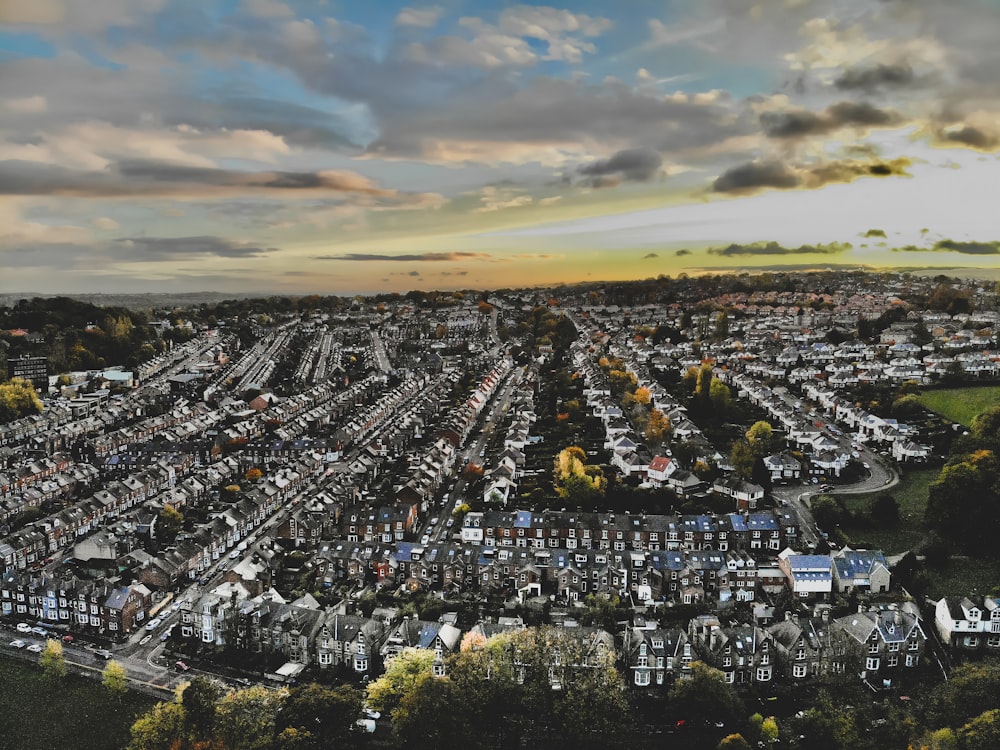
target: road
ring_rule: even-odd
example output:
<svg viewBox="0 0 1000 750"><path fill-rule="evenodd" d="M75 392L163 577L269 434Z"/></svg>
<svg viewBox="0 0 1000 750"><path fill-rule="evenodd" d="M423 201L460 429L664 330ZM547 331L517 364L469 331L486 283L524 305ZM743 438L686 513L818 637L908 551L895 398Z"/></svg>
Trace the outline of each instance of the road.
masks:
<svg viewBox="0 0 1000 750"><path fill-rule="evenodd" d="M815 485L778 486L772 490L772 494L779 504L785 503L796 510L801 522L801 537L806 547L819 545L822 531L815 522L810 509L810 501L813 496L821 494L864 494L891 488L899 482L898 472L888 464L883 458L866 447L862 446L860 461L869 464L868 476L858 482L848 485L836 485L830 490L824 491Z"/></svg>

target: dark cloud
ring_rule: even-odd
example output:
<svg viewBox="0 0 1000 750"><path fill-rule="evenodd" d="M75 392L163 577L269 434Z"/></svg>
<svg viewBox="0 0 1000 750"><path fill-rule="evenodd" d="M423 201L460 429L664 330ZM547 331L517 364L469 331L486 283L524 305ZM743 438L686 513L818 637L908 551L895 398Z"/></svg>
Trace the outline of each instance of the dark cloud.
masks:
<svg viewBox="0 0 1000 750"><path fill-rule="evenodd" d="M821 113L816 113L806 110L792 110L781 112L766 112L761 115L760 121L766 136L777 139L791 139L826 134L844 127L882 127L898 124L903 121L899 114L890 110L881 109L866 102L852 102L844 101L830 106Z"/></svg>
<svg viewBox="0 0 1000 750"><path fill-rule="evenodd" d="M741 256L745 255L760 256L779 256L809 254L822 254L826 255L842 253L852 248L851 243L833 243L826 245L821 244L813 245L803 245L797 248L787 248L772 241L747 244L732 244L728 246L708 249L709 254L724 256Z"/></svg>
<svg viewBox="0 0 1000 750"><path fill-rule="evenodd" d="M850 160L843 160L826 163L808 168L804 183L806 187L817 188L829 183L849 183L860 177L872 176L876 177L899 176L909 176L905 170L913 163L910 159L903 157L891 160L870 160L866 161Z"/></svg>
<svg viewBox="0 0 1000 750"><path fill-rule="evenodd" d="M659 257L659 255L658 254L654 252L650 252L643 256L642 259L655 259Z"/></svg>
<svg viewBox="0 0 1000 750"><path fill-rule="evenodd" d="M675 256L680 257L687 256L692 254L690 250L686 249L680 249L676 251Z"/></svg>
<svg viewBox="0 0 1000 750"><path fill-rule="evenodd" d="M617 176L626 181L642 182L651 180L658 174L662 165L662 158L659 153L652 149L646 148L620 150L607 159L600 160L581 166L577 170L579 174L595 177L612 175Z"/></svg>
<svg viewBox="0 0 1000 750"><path fill-rule="evenodd" d="M939 139L945 142L961 144L981 151L994 151L1000 143L1000 138L981 129L970 125L964 125L956 129L943 130L939 134Z"/></svg>
<svg viewBox="0 0 1000 750"><path fill-rule="evenodd" d="M277 251L277 248L267 248L249 243L237 242L226 238L214 236L193 236L189 237L140 237L120 238L116 241L123 248L127 249L131 258L137 260L150 260L149 256L157 256L161 259L185 255L231 257L254 257Z"/></svg>
<svg viewBox="0 0 1000 750"><path fill-rule="evenodd" d="M259 172L200 167L145 160L123 160L100 171L79 171L58 166L18 160L0 161L0 195L63 195L85 197L209 196L242 195L246 193L349 193L370 196L392 196L393 191L379 189L368 179L355 173L338 171L294 172L275 171Z"/></svg>
<svg viewBox="0 0 1000 750"><path fill-rule="evenodd" d="M855 66L847 69L834 81L834 85L841 90L863 90L869 92L882 88L897 88L910 87L921 83L908 63L902 62L891 64L880 63L872 66Z"/></svg>
<svg viewBox="0 0 1000 750"><path fill-rule="evenodd" d="M957 241L949 239L944 239L937 242L931 247L921 247L910 245L895 249L904 252L953 252L971 255L1000 255L1000 241Z"/></svg>
<svg viewBox="0 0 1000 750"><path fill-rule="evenodd" d="M873 228L866 231L862 236L867 238L876 237L886 238L886 234L884 230L878 229Z"/></svg>
<svg viewBox="0 0 1000 750"><path fill-rule="evenodd" d="M368 262L373 261L414 262L453 262L477 260L493 260L493 256L488 253L462 251L458 252L434 252L418 254L403 254L389 255L369 253L350 253L342 255L333 255L313 256L318 260L339 260Z"/></svg>
<svg viewBox="0 0 1000 750"><path fill-rule="evenodd" d="M790 189L797 187L801 184L801 178L780 161L755 161L732 168L722 173L713 183L712 190L718 193L748 193L764 188Z"/></svg>

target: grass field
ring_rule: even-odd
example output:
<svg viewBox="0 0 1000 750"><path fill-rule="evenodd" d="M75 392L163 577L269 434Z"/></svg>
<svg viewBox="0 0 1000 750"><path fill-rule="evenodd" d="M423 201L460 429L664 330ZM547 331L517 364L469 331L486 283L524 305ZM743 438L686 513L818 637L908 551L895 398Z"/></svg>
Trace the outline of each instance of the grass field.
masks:
<svg viewBox="0 0 1000 750"><path fill-rule="evenodd" d="M934 469L907 470L901 479L900 483L887 491L898 501L900 512L900 524L894 528L883 527L867 528L844 528L853 545L864 544L868 546L880 548L887 554L901 553L913 547L923 538L925 531L923 522L927 501L929 484L937 478L940 470ZM841 495L840 498L848 509L866 513L876 495L882 492L861 495Z"/></svg>
<svg viewBox="0 0 1000 750"><path fill-rule="evenodd" d="M966 426L971 426L974 419L977 415L994 406L1000 404L1000 386L984 386L934 390L925 391L919 397L920 402L928 409L953 421Z"/></svg>
<svg viewBox="0 0 1000 750"><path fill-rule="evenodd" d="M927 569L928 583L927 595L935 600L943 596L966 596L973 593L984 595L1000 595L1000 561L965 558L951 559L941 568Z"/></svg>
<svg viewBox="0 0 1000 750"><path fill-rule="evenodd" d="M119 699L112 697L97 680L74 675L55 681L46 678L36 665L0 655L0 750L50 750L54 748L71 748L75 750L120 750L128 744L130 727L136 717L157 703L152 697L132 692Z"/></svg>

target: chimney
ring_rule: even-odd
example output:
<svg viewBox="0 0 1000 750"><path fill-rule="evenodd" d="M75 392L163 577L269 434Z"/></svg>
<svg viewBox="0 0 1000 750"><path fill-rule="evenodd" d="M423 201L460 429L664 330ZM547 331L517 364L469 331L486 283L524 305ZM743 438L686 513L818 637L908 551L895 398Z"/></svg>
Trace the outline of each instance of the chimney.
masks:
<svg viewBox="0 0 1000 750"><path fill-rule="evenodd" d="M829 622L830 611L828 608L824 608L821 612L821 618L824 623Z"/></svg>

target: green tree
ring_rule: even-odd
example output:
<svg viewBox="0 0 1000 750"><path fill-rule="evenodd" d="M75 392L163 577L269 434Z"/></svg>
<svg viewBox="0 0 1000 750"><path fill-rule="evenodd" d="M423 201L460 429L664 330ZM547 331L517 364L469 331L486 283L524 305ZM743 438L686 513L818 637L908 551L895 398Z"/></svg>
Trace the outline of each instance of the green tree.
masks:
<svg viewBox="0 0 1000 750"><path fill-rule="evenodd" d="M407 748L434 750L450 747L468 747L475 734L468 721L468 712L455 709L456 705L462 705L470 696L460 695L447 677L436 678L427 673L422 673L402 698L398 707L393 712L393 730Z"/></svg>
<svg viewBox="0 0 1000 750"><path fill-rule="evenodd" d="M362 704L361 692L349 686L330 688L313 683L304 686L292 688L277 715L276 727L280 735L290 728L309 733L316 748L341 747L353 745L359 733L356 721L361 714Z"/></svg>
<svg viewBox="0 0 1000 750"><path fill-rule="evenodd" d="M762 420L756 422L746 431L745 436L754 457L760 460L774 452L774 440L773 429L769 422Z"/></svg>
<svg viewBox="0 0 1000 750"><path fill-rule="evenodd" d="M157 522L158 529L156 534L165 546L172 543L183 526L184 516L176 509L169 505L165 505L160 511L158 515Z"/></svg>
<svg viewBox="0 0 1000 750"><path fill-rule="evenodd" d="M958 732L959 743L963 750L995 750L1000 747L1000 709L992 709L981 714L962 727Z"/></svg>
<svg viewBox="0 0 1000 750"><path fill-rule="evenodd" d="M190 681L183 689L181 693L181 703L184 708L185 720L185 727L194 740L199 741L211 738L213 733L216 709L216 705L222 695L221 689L214 683L205 678L198 676Z"/></svg>
<svg viewBox="0 0 1000 750"><path fill-rule="evenodd" d="M949 680L936 686L931 693L927 702L926 713L927 725L934 727L959 727L971 719L997 707L1000 703L1000 670L994 667L971 664L965 664L954 669Z"/></svg>
<svg viewBox="0 0 1000 750"><path fill-rule="evenodd" d="M742 702L732 685L726 683L723 673L700 662L693 662L691 678L677 681L669 692L670 703L686 722L696 726L709 722L723 721L727 726L732 725L745 714Z"/></svg>
<svg viewBox="0 0 1000 750"><path fill-rule="evenodd" d="M732 445L730 453L730 464L733 468L734 473L741 478L749 480L753 476L754 470L754 466L758 460L754 455L751 445L747 440L737 439Z"/></svg>
<svg viewBox="0 0 1000 750"><path fill-rule="evenodd" d="M287 691L276 691L260 686L254 686L249 688L228 693L217 705L215 719L215 735L225 748L233 750L270 750L276 729L276 716L287 696Z"/></svg>
<svg viewBox="0 0 1000 750"><path fill-rule="evenodd" d="M824 529L832 529L842 522L844 517L844 511L838 500L831 496L827 495L820 495L812 500L810 504L810 509L817 524Z"/></svg>
<svg viewBox="0 0 1000 750"><path fill-rule="evenodd" d="M8 382L0 384L0 424L12 421L28 415L37 414L43 412L43 405L30 381L19 378L12 378Z"/></svg>
<svg viewBox="0 0 1000 750"><path fill-rule="evenodd" d="M175 750L181 746L185 736L185 708L177 701L158 703L148 712L136 719L131 728L131 740L127 750Z"/></svg>
<svg viewBox="0 0 1000 750"><path fill-rule="evenodd" d="M40 657L40 664L46 676L50 678L61 678L65 676L66 672L66 667L62 644L58 640L48 639L45 647Z"/></svg>
<svg viewBox="0 0 1000 750"><path fill-rule="evenodd" d="M741 733L733 733L723 738L718 745L718 750L751 750L750 745Z"/></svg>
<svg viewBox="0 0 1000 750"><path fill-rule="evenodd" d="M716 378L713 378L710 385L710 400L714 413L718 416L724 416L729 413L732 405L731 393L729 387Z"/></svg>
<svg viewBox="0 0 1000 750"><path fill-rule="evenodd" d="M110 660L105 667L102 673L102 684L114 697L121 697L128 691L127 675L126 671L122 664L116 660Z"/></svg>
<svg viewBox="0 0 1000 750"><path fill-rule="evenodd" d="M421 676L430 675L435 657L434 650L407 648L388 664L383 675L368 685L367 690L368 703L373 708L384 713L391 712L398 707L402 699L413 687Z"/></svg>
<svg viewBox="0 0 1000 750"><path fill-rule="evenodd" d="M556 491L559 496L581 505L592 505L604 495L607 485L607 480L600 467L587 465L585 452L577 446L572 446L561 451L557 456L554 463L554 483Z"/></svg>

